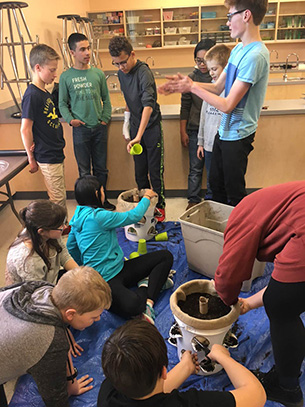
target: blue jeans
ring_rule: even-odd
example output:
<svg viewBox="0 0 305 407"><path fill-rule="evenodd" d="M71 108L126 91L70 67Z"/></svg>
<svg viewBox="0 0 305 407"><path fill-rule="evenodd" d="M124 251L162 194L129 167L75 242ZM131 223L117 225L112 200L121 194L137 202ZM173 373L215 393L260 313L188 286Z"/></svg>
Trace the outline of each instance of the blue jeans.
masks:
<svg viewBox="0 0 305 407"><path fill-rule="evenodd" d="M106 191L106 186L108 173L107 166L107 126L101 124L93 128L88 128L83 126L73 127L73 137L74 153L78 166L79 176L90 175L92 166L92 174L97 177Z"/></svg>
<svg viewBox="0 0 305 407"><path fill-rule="evenodd" d="M211 166L212 152L211 152L204 150L205 164L207 176L207 191L204 198L205 200L212 199L212 192L209 181L210 167Z"/></svg>
<svg viewBox="0 0 305 407"><path fill-rule="evenodd" d="M189 164L188 187L188 191L187 195L188 201L193 203L197 203L201 202L200 192L201 190L203 169L205 160L204 159L200 160L197 157L197 137L198 131L194 130L188 132L189 140Z"/></svg>

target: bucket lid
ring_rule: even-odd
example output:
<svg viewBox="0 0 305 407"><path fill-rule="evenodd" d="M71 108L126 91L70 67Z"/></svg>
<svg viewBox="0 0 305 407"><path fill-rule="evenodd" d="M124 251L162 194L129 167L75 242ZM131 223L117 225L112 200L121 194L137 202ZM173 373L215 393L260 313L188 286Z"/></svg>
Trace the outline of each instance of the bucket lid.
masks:
<svg viewBox="0 0 305 407"><path fill-rule="evenodd" d="M238 304L231 306L231 311L226 315L222 317L216 319L206 320L199 319L191 316L183 312L178 305L178 301L185 301L187 296L194 293L206 293L218 296L216 291L212 282L207 280L192 280L182 285L171 295L170 300L170 307L174 315L185 324L197 329L203 329L210 330L222 328L232 325L238 318L240 314L240 308Z"/></svg>

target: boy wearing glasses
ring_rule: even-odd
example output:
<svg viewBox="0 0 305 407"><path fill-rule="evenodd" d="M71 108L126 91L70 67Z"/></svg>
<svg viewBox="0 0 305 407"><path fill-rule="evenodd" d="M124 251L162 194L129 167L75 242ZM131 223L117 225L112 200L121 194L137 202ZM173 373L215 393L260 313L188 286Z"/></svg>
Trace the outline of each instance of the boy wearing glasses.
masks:
<svg viewBox="0 0 305 407"><path fill-rule="evenodd" d="M136 59L135 53L132 46L126 37L113 37L109 43L109 51L113 61L113 65L119 68L118 75L121 87L126 103L126 110L124 114L125 118L123 128L123 135L128 142L127 147L128 153L134 144L139 143L144 147L142 154L133 156L135 165L135 177L139 189L153 189L159 196L155 216L159 223L165 219L165 206L163 172L163 158L164 150L160 108L157 102L157 92L154 77L150 69L146 63Z"/></svg>
<svg viewBox="0 0 305 407"><path fill-rule="evenodd" d="M197 138L200 120L200 114L202 103L202 99L196 95L190 92L182 94L181 98L180 121L180 133L182 146L189 149L189 164L188 187L187 197L188 201L187 210L201 201L200 193L201 189L204 160L197 158ZM211 83L211 77L205 63L205 55L208 50L216 44L212 39L204 39L197 44L194 50L194 60L196 64L195 68L189 77L196 82Z"/></svg>
<svg viewBox="0 0 305 407"><path fill-rule="evenodd" d="M253 143L258 121L263 103L267 86L269 69L269 53L260 36L260 24L267 10L268 0L226 0L225 3L229 9L228 20L227 24L230 30L232 39L240 38L241 42L232 51L228 63L223 72L215 83L207 84L194 82L189 78L179 74L158 89L161 93L186 92L192 92L223 113L221 123L214 143L210 174L210 184L213 196L213 200L234 206L238 204L242 198L246 196L245 179L249 153L253 150ZM218 96L225 90L225 98Z"/></svg>
<svg viewBox="0 0 305 407"><path fill-rule="evenodd" d="M100 69L90 66L91 51L88 39L85 35L78 33L74 33L69 36L68 41L70 51L74 59L74 66L61 74L59 85L59 109L62 116L73 128L73 141L75 157L78 165L79 176L91 175L91 166L94 175L98 178L105 191L108 176L107 161L107 124L111 117L111 106L108 89L104 73ZM115 207L106 198L104 204L104 209L111 210L115 210Z"/></svg>

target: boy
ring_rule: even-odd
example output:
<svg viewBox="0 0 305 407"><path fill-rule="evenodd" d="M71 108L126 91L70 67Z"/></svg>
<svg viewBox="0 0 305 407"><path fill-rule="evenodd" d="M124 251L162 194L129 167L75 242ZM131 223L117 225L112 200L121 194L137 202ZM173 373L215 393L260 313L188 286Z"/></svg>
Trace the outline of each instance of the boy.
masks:
<svg viewBox="0 0 305 407"><path fill-rule="evenodd" d="M91 389L89 384L93 381L86 376L78 380L74 380L77 374L68 355L71 339L67 328L68 324L77 329L82 330L99 320L101 313L111 305L111 292L109 286L97 272L89 267L80 267L69 271L63 275L56 286L40 281L33 281L4 288L0 292L0 317L1 321L0 340L1 357L0 362L0 384L26 373L32 374L46 407L69 407L67 383L70 388L70 394L81 394Z"/></svg>
<svg viewBox="0 0 305 407"><path fill-rule="evenodd" d="M208 356L213 360L221 363L236 389L229 392L217 391L205 391L192 389L182 392L175 390L192 374L199 370L195 354L193 357L189 351L184 352L180 362L168 373L166 369L168 362L166 345L162 337L156 328L145 321L137 320L132 320L116 330L105 343L102 354L102 365L106 379L101 386L98 399L97 407L121 407L136 406L141 407L170 406L174 407L191 406L213 406L263 407L266 399L263 388L257 379L248 370L231 358L229 352L220 345L214 345Z"/></svg>
<svg viewBox="0 0 305 407"><path fill-rule="evenodd" d="M64 171L64 154L63 150L65 145L62 126L56 113L54 104L51 95L44 87L50 84L55 80L58 64L59 56L54 49L44 44L39 44L32 48L30 55L30 63L33 74L33 81L26 90L22 102L22 111L21 134L22 140L27 153L31 173L37 172L39 167L43 175L48 194L51 201L60 205L66 208L66 193Z"/></svg>
<svg viewBox="0 0 305 407"><path fill-rule="evenodd" d="M139 189L153 189L159 196L155 216L157 220L161 222L165 219L165 206L163 172L163 158L164 150L160 108L157 102L157 94L155 82L153 75L147 64L136 59L132 46L126 37L114 37L110 40L109 47L109 51L113 61L112 63L119 68L118 75L121 87L126 103L125 120L123 130L123 134L126 139L130 139L127 145L128 152L135 143L141 143L143 150L142 154L133 156L135 165L135 177Z"/></svg>
<svg viewBox="0 0 305 407"><path fill-rule="evenodd" d="M200 202L201 200L200 194L202 181L202 175L204 160L197 158L197 138L200 120L200 112L203 100L192 92L182 94L181 98L180 121L180 130L181 142L184 147L189 149L189 164L188 187L187 197L188 201L187 210ZM194 71L189 76L193 81L210 83L211 79L205 61L206 52L216 44L212 39L204 39L197 44L194 50L194 60L196 64Z"/></svg>
<svg viewBox="0 0 305 407"><path fill-rule="evenodd" d="M111 106L108 89L104 73L98 69L89 65L91 52L89 42L85 35L78 33L74 33L69 36L68 41L70 51L74 59L74 66L61 74L59 85L59 109L62 116L73 128L73 139L74 151L80 177L91 174L91 166L94 175L98 178L105 191L108 176L107 163L107 125L111 116ZM106 199L104 203L104 209L111 210L115 210L115 206Z"/></svg>
<svg viewBox="0 0 305 407"><path fill-rule="evenodd" d="M210 183L213 194L213 200L235 206L246 195L245 182L245 175L247 167L249 153L253 150L253 143L258 120L265 95L268 80L269 66L269 53L260 36L260 24L267 10L268 0L226 0L225 4L229 7L228 23L232 38L240 38L241 42L232 50L228 64L216 82L211 84L196 83L189 78L179 74L172 78L170 82L160 86L159 90L164 93L181 92L191 92L199 96L219 110L224 113L215 140L210 172ZM225 98L219 96L225 88Z"/></svg>
<svg viewBox="0 0 305 407"><path fill-rule="evenodd" d="M250 278L255 257L261 261L274 262L274 268L268 286L254 295L246 299L240 299L242 314L264 305L270 323L270 333L274 357L275 365L268 373L259 373L259 377L265 388L268 400L276 401L286 406L295 407L303 407L303 395L300 386L300 372L305 353L305 328L300 315L305 312L305 253L304 249L305 233L305 181L297 181L262 189L251 194L242 200L238 206L232 211L225 231L223 253L219 260L219 264L215 274L215 287L219 295L228 306L237 302L242 282Z"/></svg>
<svg viewBox="0 0 305 407"><path fill-rule="evenodd" d="M207 175L207 191L204 198L205 200L212 199L212 192L210 187L209 178L213 146L215 137L216 135L221 121L222 113L213 106L204 101L202 105L200 117L200 122L198 134L198 138L197 159L204 161ZM231 52L227 46L223 44L217 44L208 51L205 56L206 64L213 82L216 82L227 63ZM220 97L224 97L224 90L220 95Z"/></svg>

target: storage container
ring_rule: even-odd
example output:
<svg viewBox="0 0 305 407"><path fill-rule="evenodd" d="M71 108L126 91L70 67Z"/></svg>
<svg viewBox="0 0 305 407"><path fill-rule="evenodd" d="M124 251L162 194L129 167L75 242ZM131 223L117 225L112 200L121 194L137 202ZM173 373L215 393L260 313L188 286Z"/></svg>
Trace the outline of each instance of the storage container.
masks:
<svg viewBox="0 0 305 407"><path fill-rule="evenodd" d="M177 41L165 41L164 44L166 46L172 46L177 45Z"/></svg>
<svg viewBox="0 0 305 407"><path fill-rule="evenodd" d="M187 40L185 37L181 37L178 42L178 45L189 45L191 42L191 40Z"/></svg>
<svg viewBox="0 0 305 407"><path fill-rule="evenodd" d="M177 27L165 27L164 30L165 34L176 34L177 30Z"/></svg>
<svg viewBox="0 0 305 407"><path fill-rule="evenodd" d="M141 17L137 16L127 16L127 23L130 24L138 23L139 22L139 18Z"/></svg>
<svg viewBox="0 0 305 407"><path fill-rule="evenodd" d="M145 33L145 35L153 35L154 33L154 29L152 28L146 28Z"/></svg>
<svg viewBox="0 0 305 407"><path fill-rule="evenodd" d="M165 21L169 21L173 20L173 11L163 11L163 20Z"/></svg>
<svg viewBox="0 0 305 407"><path fill-rule="evenodd" d="M218 260L222 253L224 240L224 231L229 217L234 207L222 204L212 201L204 201L184 212L179 219L181 223L182 232L185 244L188 265L193 270L208 277L213 278L218 265ZM263 275L265 263L255 261L252 272L251 280L244 281L241 291L249 291L253 280L257 277Z"/></svg>
<svg viewBox="0 0 305 407"><path fill-rule="evenodd" d="M215 12L201 12L201 17L202 19L211 18L215 18L217 17L217 13Z"/></svg>
<svg viewBox="0 0 305 407"><path fill-rule="evenodd" d="M190 33L191 31L191 27L179 27L179 33L182 34Z"/></svg>

